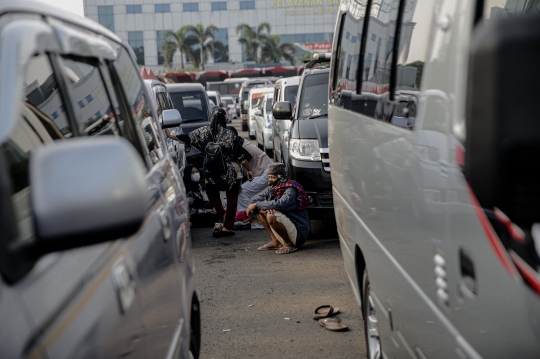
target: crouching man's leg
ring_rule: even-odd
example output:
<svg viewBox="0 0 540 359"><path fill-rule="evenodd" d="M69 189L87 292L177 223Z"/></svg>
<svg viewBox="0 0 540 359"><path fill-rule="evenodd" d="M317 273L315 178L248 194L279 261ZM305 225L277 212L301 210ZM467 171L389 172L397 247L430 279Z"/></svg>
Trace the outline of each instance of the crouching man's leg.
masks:
<svg viewBox="0 0 540 359"><path fill-rule="evenodd" d="M282 244L276 236L273 231L266 217L270 215L271 214L267 214L266 211L261 211L261 212L257 214L257 218L271 237L271 241L268 243L258 248L258 250L271 250L278 249L282 247Z"/></svg>
<svg viewBox="0 0 540 359"><path fill-rule="evenodd" d="M275 211L269 211L266 216L269 224L275 236L282 245L276 252L278 254L284 254L293 252L297 250L296 245L297 232L296 228L289 218L283 214L279 212Z"/></svg>

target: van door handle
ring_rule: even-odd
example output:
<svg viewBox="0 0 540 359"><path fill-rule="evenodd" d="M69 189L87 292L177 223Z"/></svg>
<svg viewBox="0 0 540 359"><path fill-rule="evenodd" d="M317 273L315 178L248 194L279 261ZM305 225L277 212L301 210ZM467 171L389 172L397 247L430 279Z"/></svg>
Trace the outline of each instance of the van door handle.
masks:
<svg viewBox="0 0 540 359"><path fill-rule="evenodd" d="M123 258L114 265L111 273L113 284L115 288L120 308L120 312L123 314L131 307L135 299L136 291L136 282L131 274L127 265Z"/></svg>
<svg viewBox="0 0 540 359"><path fill-rule="evenodd" d="M161 224L162 228L162 232L163 238L165 242L169 240L171 238L172 234L172 230L170 225L170 221L167 210L167 206L163 204L158 210L158 214Z"/></svg>
<svg viewBox="0 0 540 359"><path fill-rule="evenodd" d="M461 279L463 287L467 288L470 293L476 295L477 291L477 285L476 280L474 263L471 256L467 250L461 248L459 252L460 264Z"/></svg>

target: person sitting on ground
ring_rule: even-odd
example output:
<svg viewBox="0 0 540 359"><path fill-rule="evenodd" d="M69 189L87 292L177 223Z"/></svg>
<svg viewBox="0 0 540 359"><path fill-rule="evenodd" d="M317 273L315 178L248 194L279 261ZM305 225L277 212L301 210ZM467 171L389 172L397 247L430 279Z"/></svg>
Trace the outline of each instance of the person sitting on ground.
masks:
<svg viewBox="0 0 540 359"><path fill-rule="evenodd" d="M245 225L247 228L260 229L264 228L260 223L252 224L247 219L246 210L251 202L251 198L268 187L268 168L273 162L267 154L249 141L238 136L239 142L243 151L244 156L247 160L246 166L249 180L243 183L238 198L237 213L236 217L235 228L244 228ZM227 128L238 134L235 128L229 126Z"/></svg>
<svg viewBox="0 0 540 359"><path fill-rule="evenodd" d="M184 170L183 179L186 191L186 195L188 200L188 208L191 222L193 226L213 226L215 222L217 213L214 209L210 201L206 200L203 194L202 187L199 182L200 180L200 174L196 166L188 165Z"/></svg>
<svg viewBox="0 0 540 359"><path fill-rule="evenodd" d="M308 214L306 208L309 203L309 199L302 186L297 182L287 178L286 166L282 163L273 163L268 170L268 188L254 199L252 204L249 205L246 211L248 215L255 214L271 237L270 242L258 248L260 250L272 250L277 249L276 254L285 254L294 252L305 243L310 230L310 223Z"/></svg>

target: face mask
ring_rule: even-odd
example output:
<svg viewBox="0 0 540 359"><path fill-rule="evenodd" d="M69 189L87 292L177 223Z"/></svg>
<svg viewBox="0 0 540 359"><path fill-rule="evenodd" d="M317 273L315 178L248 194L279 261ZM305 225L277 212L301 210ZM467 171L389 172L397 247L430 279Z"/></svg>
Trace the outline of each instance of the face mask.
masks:
<svg viewBox="0 0 540 359"><path fill-rule="evenodd" d="M268 181L268 184L270 188L274 188L278 183L279 181L277 180L275 181Z"/></svg>
<svg viewBox="0 0 540 359"><path fill-rule="evenodd" d="M199 182L200 178L200 173L197 172L197 173L191 175L191 177L192 181L197 182Z"/></svg>

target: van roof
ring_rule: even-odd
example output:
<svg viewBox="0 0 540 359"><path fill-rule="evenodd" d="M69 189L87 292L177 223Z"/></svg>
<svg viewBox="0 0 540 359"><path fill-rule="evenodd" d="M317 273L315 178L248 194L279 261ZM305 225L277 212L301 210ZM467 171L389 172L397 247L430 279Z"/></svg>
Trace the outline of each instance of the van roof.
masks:
<svg viewBox="0 0 540 359"><path fill-rule="evenodd" d="M276 81L276 85L280 84L283 85L287 86L292 85L298 85L300 84L301 76L292 76L294 77L290 77L279 79L280 80Z"/></svg>
<svg viewBox="0 0 540 359"><path fill-rule="evenodd" d="M263 88L254 88L249 90L250 94L261 93L273 93L274 89L273 87L267 87Z"/></svg>
<svg viewBox="0 0 540 359"><path fill-rule="evenodd" d="M9 13L30 13L48 16L59 19L63 21L83 27L120 43L122 42L118 36L103 26L91 19L79 16L55 6L47 4L41 1L27 0L2 0L0 3L0 16Z"/></svg>
<svg viewBox="0 0 540 359"><path fill-rule="evenodd" d="M199 91L205 91L203 86L201 85L203 84L195 83L183 83L181 84L166 84L166 86L169 92L180 92Z"/></svg>

